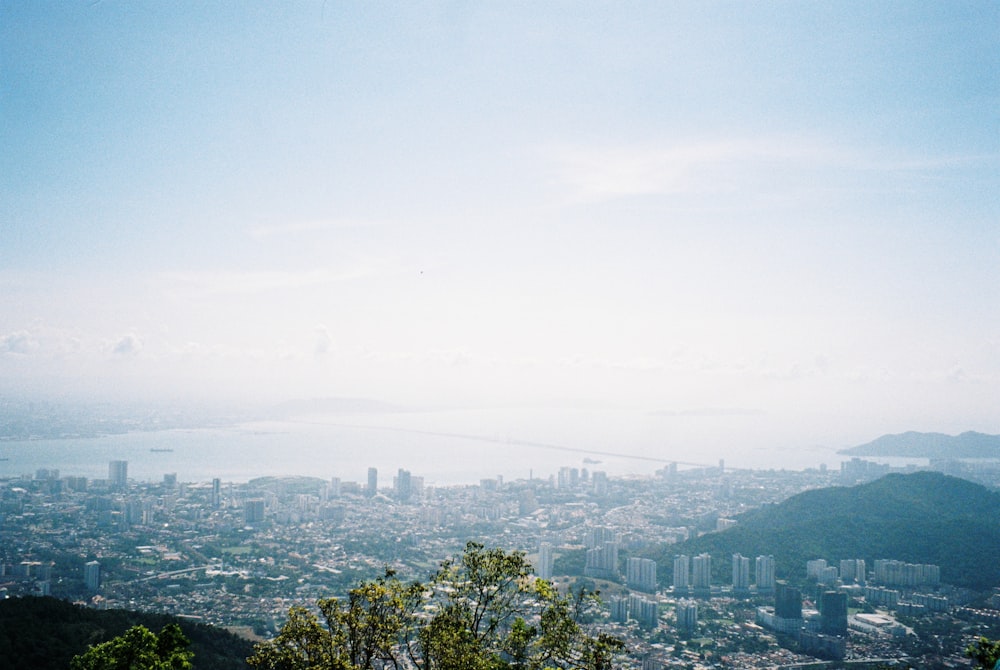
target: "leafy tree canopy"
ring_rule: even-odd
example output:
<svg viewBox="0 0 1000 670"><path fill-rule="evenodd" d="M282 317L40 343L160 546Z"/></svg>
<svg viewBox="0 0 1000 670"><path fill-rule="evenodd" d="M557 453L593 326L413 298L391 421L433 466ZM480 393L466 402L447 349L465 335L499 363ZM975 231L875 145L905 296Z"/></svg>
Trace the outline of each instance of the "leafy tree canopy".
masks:
<svg viewBox="0 0 1000 670"><path fill-rule="evenodd" d="M376 670L411 667L423 670L541 670L551 668L610 670L615 655L624 647L616 637L588 635L578 623L582 614L597 602L597 594L582 592L564 596L545 580L535 579L523 553L491 549L470 541L459 559L445 561L427 583L404 583L390 570L376 580L363 582L349 592L346 600L326 599L318 602L319 615L302 608L293 608L285 625L274 640L258 645L248 662L260 670Z"/></svg>
<svg viewBox="0 0 1000 670"><path fill-rule="evenodd" d="M968 646L965 651L966 655L974 661L977 667L992 670L997 666L998 661L1000 661L1000 641L991 640L985 637L981 637L973 644Z"/></svg>
<svg viewBox="0 0 1000 670"><path fill-rule="evenodd" d="M106 642L92 646L84 653L73 657L70 664L71 670L188 670L192 667L191 660L193 653L187 650L189 642L177 624L167 624L157 636L143 625L134 626L121 635Z"/></svg>

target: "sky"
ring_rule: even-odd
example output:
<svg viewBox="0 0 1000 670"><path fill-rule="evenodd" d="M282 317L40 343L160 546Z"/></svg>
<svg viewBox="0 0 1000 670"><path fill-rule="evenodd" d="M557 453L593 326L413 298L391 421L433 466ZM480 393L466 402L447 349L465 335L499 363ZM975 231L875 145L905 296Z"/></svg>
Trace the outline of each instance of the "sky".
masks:
<svg viewBox="0 0 1000 670"><path fill-rule="evenodd" d="M803 440L848 444L903 430L1000 432L1000 6L994 2L286 2L0 1L0 394L13 397L275 400L316 397L370 398L409 407L623 408L681 416L762 415L797 427Z"/></svg>

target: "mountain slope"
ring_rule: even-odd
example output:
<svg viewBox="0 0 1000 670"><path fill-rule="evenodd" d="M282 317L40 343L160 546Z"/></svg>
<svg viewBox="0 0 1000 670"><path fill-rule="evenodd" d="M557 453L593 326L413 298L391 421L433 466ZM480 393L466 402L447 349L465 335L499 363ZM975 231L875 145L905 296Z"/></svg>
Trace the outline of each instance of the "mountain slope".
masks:
<svg viewBox="0 0 1000 670"><path fill-rule="evenodd" d="M821 557L831 561L863 557L870 567L875 559L891 559L940 565L943 582L980 589L1000 585L1000 495L977 484L938 473L920 472L906 475L892 474L870 483L852 487L835 487L804 492L783 502L754 510L738 518L739 524L723 532L708 534L671 547L655 556L663 568L671 567L674 554L712 553L717 569L717 579L722 583L730 582L730 555L738 552L746 556L774 555L779 575L795 579L804 577L805 561Z"/></svg>

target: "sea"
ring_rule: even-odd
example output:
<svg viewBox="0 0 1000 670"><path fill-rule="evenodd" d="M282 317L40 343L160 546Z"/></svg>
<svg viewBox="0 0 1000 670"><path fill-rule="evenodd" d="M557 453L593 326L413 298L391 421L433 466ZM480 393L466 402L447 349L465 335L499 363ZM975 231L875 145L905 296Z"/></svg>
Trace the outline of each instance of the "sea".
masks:
<svg viewBox="0 0 1000 670"><path fill-rule="evenodd" d="M110 460L127 460L130 480L157 483L167 474L175 474L180 482L205 482L215 478L235 483L266 476L307 476L365 482L369 466L377 468L382 483L402 468L433 486L470 484L497 477L509 480L553 477L563 466L604 472L611 476L648 476L674 462L679 469L725 465L729 469L799 470L822 467L837 468L848 457L835 453L846 444L803 438L766 415L749 414L671 415L629 410L539 409L503 409L313 415L278 421L256 421L221 427L132 432L102 436L0 442L0 478L32 476L41 469L58 470L60 475L107 479Z"/></svg>

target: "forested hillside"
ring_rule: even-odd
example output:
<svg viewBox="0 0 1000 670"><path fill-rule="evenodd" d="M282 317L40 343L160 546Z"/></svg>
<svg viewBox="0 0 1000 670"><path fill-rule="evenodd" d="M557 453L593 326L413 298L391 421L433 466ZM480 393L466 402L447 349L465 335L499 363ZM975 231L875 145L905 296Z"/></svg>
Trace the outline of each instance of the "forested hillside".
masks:
<svg viewBox="0 0 1000 670"><path fill-rule="evenodd" d="M157 631L169 623L178 623L191 643L190 649L194 652L193 665L195 669L235 670L248 668L245 660L252 652L252 644L222 629L162 615L122 610L95 610L48 597L27 597L0 600L0 669L29 668L33 670L66 670L73 656L85 652L89 645L104 642L123 633L132 626L140 624Z"/></svg>
<svg viewBox="0 0 1000 670"><path fill-rule="evenodd" d="M930 471L910 474L892 474L870 483L852 487L835 487L804 492L778 504L765 506L738 517L738 525L721 532L709 534L655 551L654 555L661 567L662 581L669 582L673 555L711 553L718 583L728 583L731 578L731 554L738 552L746 556L774 555L779 576L793 579L804 578L806 560L817 558L832 560L862 558L870 563L877 559L896 559L908 562L940 565L942 582L979 589L1000 585L1000 494L965 480Z"/></svg>

